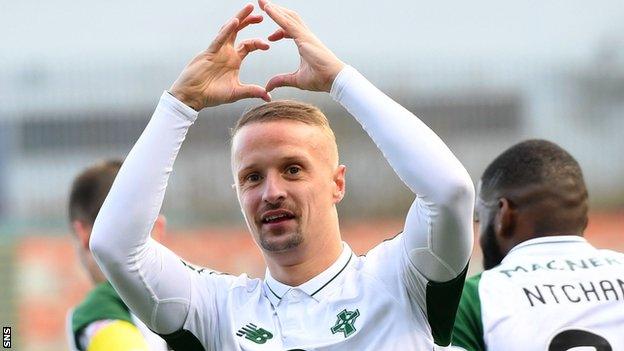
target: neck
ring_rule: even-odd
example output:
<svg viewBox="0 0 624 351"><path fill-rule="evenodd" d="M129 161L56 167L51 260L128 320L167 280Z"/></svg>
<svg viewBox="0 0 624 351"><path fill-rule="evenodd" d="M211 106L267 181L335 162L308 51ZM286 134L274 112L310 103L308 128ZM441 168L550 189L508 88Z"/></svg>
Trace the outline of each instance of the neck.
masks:
<svg viewBox="0 0 624 351"><path fill-rule="evenodd" d="M339 234L335 240L329 240L320 245L313 247L309 246L304 243L292 251L270 255L265 254L265 260L273 278L282 283L291 286L298 286L308 281L323 272L336 262L343 250Z"/></svg>

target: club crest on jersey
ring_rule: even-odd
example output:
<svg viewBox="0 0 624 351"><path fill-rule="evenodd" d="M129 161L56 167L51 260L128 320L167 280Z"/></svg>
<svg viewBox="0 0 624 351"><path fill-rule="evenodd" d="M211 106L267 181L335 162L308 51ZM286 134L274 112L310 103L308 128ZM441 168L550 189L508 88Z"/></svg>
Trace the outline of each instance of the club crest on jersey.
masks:
<svg viewBox="0 0 624 351"><path fill-rule="evenodd" d="M250 323L240 329L236 334L237 336L242 337L244 336L245 338L254 342L257 344L263 344L274 336L272 333L260 327L257 327L254 323Z"/></svg>
<svg viewBox="0 0 624 351"><path fill-rule="evenodd" d="M357 330L354 325L357 318L360 314L358 308L354 311L349 311L345 309L337 314L337 321L331 329L332 335L340 332L344 333L344 337L346 338L352 334Z"/></svg>

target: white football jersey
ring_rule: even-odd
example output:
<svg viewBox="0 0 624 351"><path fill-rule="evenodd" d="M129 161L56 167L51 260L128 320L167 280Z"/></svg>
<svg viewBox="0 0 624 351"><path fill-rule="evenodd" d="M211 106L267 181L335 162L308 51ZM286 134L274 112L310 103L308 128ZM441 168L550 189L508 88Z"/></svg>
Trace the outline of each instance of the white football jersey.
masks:
<svg viewBox="0 0 624 351"><path fill-rule="evenodd" d="M188 346L196 338L209 350L432 350L434 346L434 335L449 333L454 313L445 316L444 305L454 312L455 304L445 299L454 300L460 296L463 274L453 282L438 284L430 282L416 270L411 268L400 235L379 245L364 256L356 256L346 243L338 260L324 272L298 287L287 286L272 278L268 270L266 280L250 279L245 274L237 277L199 269L192 294L196 294L184 327Z"/></svg>
<svg viewBox="0 0 624 351"><path fill-rule="evenodd" d="M580 236L551 236L526 241L513 248L500 265L467 280L454 329L453 344L472 350L537 351L592 350L599 351L624 350L624 254L608 250L596 249Z"/></svg>
<svg viewBox="0 0 624 351"><path fill-rule="evenodd" d="M439 137L414 115L377 89L352 67L346 66L334 80L330 95L354 116L382 152L395 171L416 197L405 218L403 234L380 244L363 257L356 257L345 244L341 255L331 266L302 285L290 287L279 283L268 274L265 280L230 276L184 264L177 255L151 238L150 231L158 215L173 163L190 127L197 118L197 112L168 93L164 93L150 122L126 159L98 215L90 240L90 247L100 267L129 308L152 329L162 335L173 349L186 351L207 350L432 350L435 344L448 346L472 245L472 220L474 189L468 173ZM307 240L316 240L312 234Z"/></svg>

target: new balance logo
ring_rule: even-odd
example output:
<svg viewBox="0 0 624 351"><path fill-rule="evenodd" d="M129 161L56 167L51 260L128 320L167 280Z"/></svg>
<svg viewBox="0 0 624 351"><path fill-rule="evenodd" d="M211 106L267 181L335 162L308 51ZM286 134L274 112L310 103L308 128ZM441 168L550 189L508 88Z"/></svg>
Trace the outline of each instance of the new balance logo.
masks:
<svg viewBox="0 0 624 351"><path fill-rule="evenodd" d="M354 311L348 311L344 308L337 316L337 320L335 324L331 329L332 334L337 334L335 333L343 332L345 338L352 334L356 331L354 324L357 318L360 314L358 308Z"/></svg>
<svg viewBox="0 0 624 351"><path fill-rule="evenodd" d="M262 328L257 327L254 323L249 323L238 331L236 335L240 337L245 336L245 338L254 342L258 344L263 344L274 336L272 333Z"/></svg>

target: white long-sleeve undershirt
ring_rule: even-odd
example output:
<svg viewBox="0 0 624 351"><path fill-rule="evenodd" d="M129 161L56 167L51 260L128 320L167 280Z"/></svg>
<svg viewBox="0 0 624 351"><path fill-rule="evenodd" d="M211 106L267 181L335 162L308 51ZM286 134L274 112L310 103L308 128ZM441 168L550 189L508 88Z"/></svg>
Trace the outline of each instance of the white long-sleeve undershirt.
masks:
<svg viewBox="0 0 624 351"><path fill-rule="evenodd" d="M188 130L199 114L166 92L162 96L151 120L125 160L105 201L102 206L95 222L90 240L90 247L100 267L132 311L154 331L161 334L168 334L178 330L182 326L189 308L191 277L188 270L174 253L151 238L150 233L161 208L168 180L173 164Z"/></svg>
<svg viewBox="0 0 624 351"><path fill-rule="evenodd" d="M454 278L466 267L472 248L472 220L474 200L474 188L467 171L439 137L419 119L406 109L381 92L352 67L348 66L339 73L332 86L331 94L334 99L345 107L356 119L376 144L398 176L418 197L409 210L404 227L404 238L406 249L410 258L420 273L430 280L440 282L447 281Z"/></svg>
<svg viewBox="0 0 624 351"><path fill-rule="evenodd" d="M150 238L150 232L160 210L168 180L174 162L188 129L197 117L198 113L165 92L145 130L126 159L96 220L89 245L100 267L132 310L155 332L166 334L179 330L183 325L189 309L191 297L191 286L195 281L191 273L174 253ZM466 267L472 247L472 207L474 199L474 190L467 172L437 135L416 117L377 89L354 69L348 66L342 70L333 83L330 95L354 116L375 142L397 174L417 196L407 216L403 235L405 248L411 262L418 271L429 280L443 282L454 278Z"/></svg>

